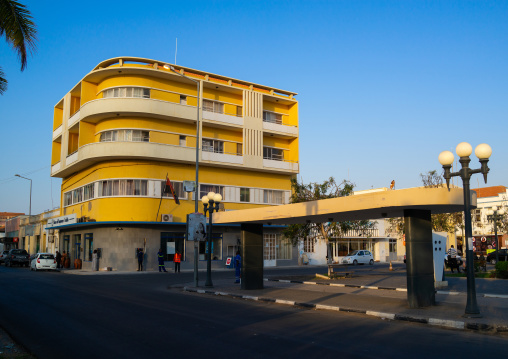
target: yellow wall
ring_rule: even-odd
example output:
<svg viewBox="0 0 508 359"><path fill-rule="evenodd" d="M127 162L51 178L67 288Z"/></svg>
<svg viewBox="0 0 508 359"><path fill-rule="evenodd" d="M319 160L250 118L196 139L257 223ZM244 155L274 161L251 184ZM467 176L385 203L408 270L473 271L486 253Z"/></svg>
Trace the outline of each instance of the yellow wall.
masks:
<svg viewBox="0 0 508 359"><path fill-rule="evenodd" d="M237 105L242 106L243 104L243 97L241 94L237 94L239 95L233 93L216 90L208 88L204 88L203 91L203 98L206 99L222 102L226 102Z"/></svg>
<svg viewBox="0 0 508 359"><path fill-rule="evenodd" d="M53 131L57 129L58 127L62 125L63 117L63 109L61 108L55 107L54 110L53 130Z"/></svg>
<svg viewBox="0 0 508 359"><path fill-rule="evenodd" d="M209 127L203 126L203 130L202 137L208 138L219 139L225 141L230 141L243 142L243 136L242 132L238 131L230 131L220 128Z"/></svg>
<svg viewBox="0 0 508 359"><path fill-rule="evenodd" d="M182 164L144 161L137 162L133 161L111 161L106 163L95 165L62 181L62 200L63 193L86 184L103 179L117 178L156 179L164 180L168 173L170 178L175 181L194 180L195 176L195 166ZM103 197L63 208L62 214L76 213L78 217L85 216L101 221L154 221L159 204L160 198L133 197ZM212 167L201 165L200 170L200 182L204 183L264 188L271 188L285 190L290 190L290 176ZM161 206L160 213L172 213L175 221L185 222L186 214L194 212L194 202L191 195L187 200L181 200L181 204L177 206L172 199L164 199ZM257 205L238 203L225 203L228 209L254 208L262 205Z"/></svg>
<svg viewBox="0 0 508 359"><path fill-rule="evenodd" d="M52 154L51 165L53 165L59 162L61 158L61 143L59 142L53 141L52 144Z"/></svg>
<svg viewBox="0 0 508 359"><path fill-rule="evenodd" d="M98 98L97 95L97 85L93 83L85 81L82 81L81 86L81 106L88 102Z"/></svg>
<svg viewBox="0 0 508 359"><path fill-rule="evenodd" d="M68 154L70 154L74 152L78 149L78 138L79 138L78 134L74 133L69 133L68 142Z"/></svg>
<svg viewBox="0 0 508 359"><path fill-rule="evenodd" d="M83 145L95 142L95 124L86 122L80 121L79 126L79 147L83 146Z"/></svg>
<svg viewBox="0 0 508 359"><path fill-rule="evenodd" d="M196 85L173 81L169 82L165 79L161 79L149 76L145 76L117 75L119 76L109 77L97 85L97 90L101 91L106 88L118 86L140 86L175 92L189 95L196 96L197 92L197 87Z"/></svg>
<svg viewBox="0 0 508 359"><path fill-rule="evenodd" d="M79 97L71 96L70 111L71 116L80 109L80 99Z"/></svg>
<svg viewBox="0 0 508 359"><path fill-rule="evenodd" d="M179 133L190 136L196 133L196 127L194 124L190 124L178 122L172 122L163 120L123 117L116 117L104 120L97 123L95 131L99 132L107 130L120 129L136 129L155 130Z"/></svg>

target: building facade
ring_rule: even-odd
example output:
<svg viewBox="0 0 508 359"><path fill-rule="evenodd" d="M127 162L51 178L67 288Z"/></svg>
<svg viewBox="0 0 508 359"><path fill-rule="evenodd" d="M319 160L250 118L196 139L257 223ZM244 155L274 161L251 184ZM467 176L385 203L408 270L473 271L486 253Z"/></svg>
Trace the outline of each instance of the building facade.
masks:
<svg viewBox="0 0 508 359"><path fill-rule="evenodd" d="M90 265L92 249L100 249L101 266L121 270L136 269L135 252L138 247L145 250L147 268L156 269L156 253L161 248L169 262L177 249L183 254L182 268L193 267L194 246L186 244L185 227L187 214L195 212L194 192L186 192L182 182L196 179L196 146L199 147L199 185L197 189L199 199L210 191L222 194L221 209L233 210L288 203L291 188L290 179L298 173L298 102L294 99L295 93L175 65L170 69L164 62L132 57L120 57L101 62L64 96L54 107L51 176L62 178L60 220L51 228L58 231L57 249L69 253L72 259L82 259L84 268ZM234 226L215 227L212 251L215 267L222 267L227 257L234 255L239 245L239 228ZM279 227L264 230L268 243L267 260L274 258L279 265L298 261L295 255L283 243ZM170 179L180 204L170 194L164 192L166 178ZM199 243L199 258L204 261L207 254L206 244Z"/></svg>
<svg viewBox="0 0 508 359"><path fill-rule="evenodd" d="M494 223L489 219L488 212L494 207L500 209L504 209L505 213L502 217L501 222L507 223L508 201L508 188L505 186L492 186L488 187L473 189L477 195L477 208L472 211L472 226L475 251L485 253L490 250L495 249L495 238ZM498 230L498 238L500 248L508 248L508 235L504 233L501 226ZM463 234L461 229L457 234L459 244L462 245Z"/></svg>

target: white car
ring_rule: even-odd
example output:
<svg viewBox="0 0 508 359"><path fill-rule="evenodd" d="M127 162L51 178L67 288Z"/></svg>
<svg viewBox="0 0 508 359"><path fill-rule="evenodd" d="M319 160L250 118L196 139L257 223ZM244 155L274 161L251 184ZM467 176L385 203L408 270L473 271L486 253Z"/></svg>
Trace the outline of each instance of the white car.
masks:
<svg viewBox="0 0 508 359"><path fill-rule="evenodd" d="M37 253L31 262L30 269L35 271L40 270L56 270L57 266L55 256L51 253Z"/></svg>
<svg viewBox="0 0 508 359"><path fill-rule="evenodd" d="M342 263L345 264L351 264L355 265L360 264L368 264L373 265L374 261L373 256L371 252L367 250L355 250L342 259Z"/></svg>

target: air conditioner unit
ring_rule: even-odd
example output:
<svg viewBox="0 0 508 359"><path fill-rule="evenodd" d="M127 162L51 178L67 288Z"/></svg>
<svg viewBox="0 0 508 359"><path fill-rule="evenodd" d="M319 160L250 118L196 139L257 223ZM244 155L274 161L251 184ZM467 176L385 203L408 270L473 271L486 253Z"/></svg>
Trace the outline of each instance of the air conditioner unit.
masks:
<svg viewBox="0 0 508 359"><path fill-rule="evenodd" d="M173 222L173 215L171 214L162 214L161 217L161 222Z"/></svg>

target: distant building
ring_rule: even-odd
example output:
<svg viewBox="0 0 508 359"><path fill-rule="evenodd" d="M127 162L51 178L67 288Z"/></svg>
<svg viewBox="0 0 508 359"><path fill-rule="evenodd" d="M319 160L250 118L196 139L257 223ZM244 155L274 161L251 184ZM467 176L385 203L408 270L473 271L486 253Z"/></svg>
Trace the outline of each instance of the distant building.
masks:
<svg viewBox="0 0 508 359"><path fill-rule="evenodd" d="M157 269L156 254L160 247L170 262L177 249L183 254L182 270L193 268L194 244L187 244L185 236L187 214L195 212L194 193L184 191L183 181L195 181L196 143L199 147L199 198L211 191L222 194L224 211L287 204L290 196L291 180L299 171L299 156L298 103L293 92L175 65L176 73L164 67L164 62L142 58L120 57L101 62L80 80L54 107L51 166L51 176L62 178L60 215L51 225L57 236L56 249L70 253L71 263L77 258L84 260L83 268L90 268L93 249L101 249L101 266L121 270L136 270L135 249L145 249L147 268ZM281 238L281 227L271 226L264 230L266 265L289 265L297 262L296 249ZM211 252L214 267L224 267L226 258L234 255L240 244L240 227L223 225L214 228ZM181 204L176 204L171 193L164 193L166 176L170 179ZM201 269L208 252L206 244L202 241L197 248ZM200 112L199 135L196 139L197 104ZM184 75L199 82L199 94L195 83L179 75ZM199 212L203 212L203 205L199 203Z"/></svg>

